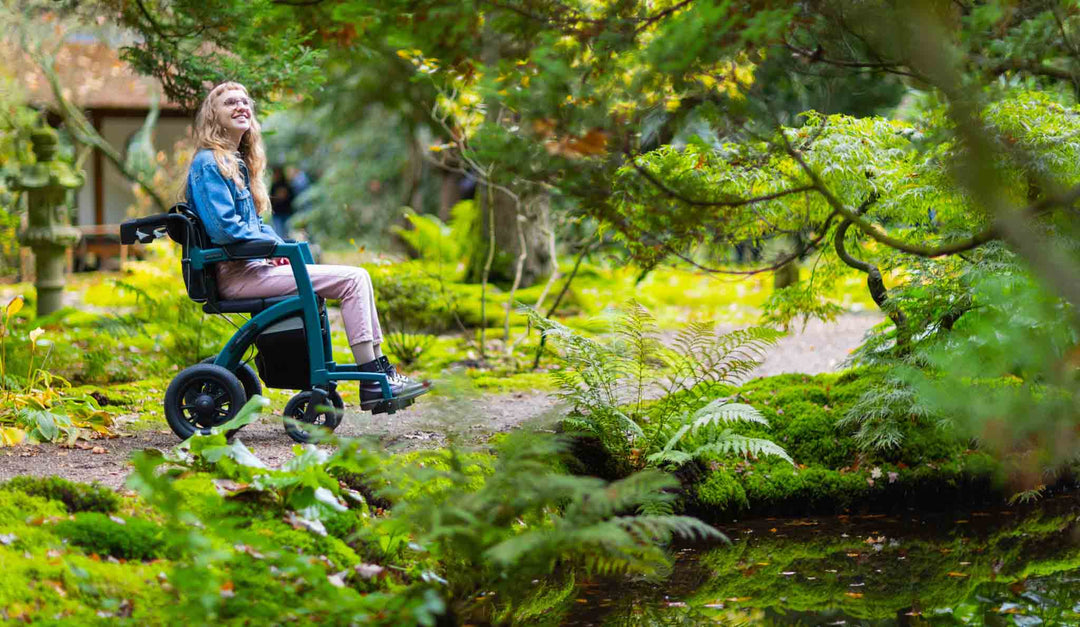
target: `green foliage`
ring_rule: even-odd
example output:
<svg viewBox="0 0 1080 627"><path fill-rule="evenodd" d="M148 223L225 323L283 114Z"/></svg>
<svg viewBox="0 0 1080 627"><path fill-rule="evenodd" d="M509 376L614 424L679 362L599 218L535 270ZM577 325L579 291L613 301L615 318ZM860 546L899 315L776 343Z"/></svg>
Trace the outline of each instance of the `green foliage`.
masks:
<svg viewBox="0 0 1080 627"><path fill-rule="evenodd" d="M730 428L738 434L749 438L766 436L785 447L795 465L770 457L753 460L726 451L701 456L705 474L693 482L695 505L716 515L732 516L740 512L764 514L842 511L846 507L888 507L907 502L926 507L1002 495L1000 480L1003 466L986 452L969 448L969 439L949 423L932 424L902 419L892 423L900 435L898 447L860 449L860 430L849 420L842 420L878 390L887 390L889 378L884 369L854 369L838 375L783 375L755 380L720 397L720 402L752 401L770 427L741 421Z"/></svg>
<svg viewBox="0 0 1080 627"><path fill-rule="evenodd" d="M555 576L559 582L572 575L627 573L651 575L662 571L668 560L659 545L675 537L717 537L719 533L695 519L661 513L630 516L625 514L637 507L659 513L676 498L669 490L677 485L672 477L650 470L610 484L595 478L563 475L551 463L565 451L559 441L518 433L502 442L494 467L478 489L471 486L476 464L452 449L437 456L445 464L442 468L419 464L406 470L417 485L443 481L447 487L433 494L404 494L400 485L388 482L385 493L397 501L391 517L373 529L413 529L420 551L432 551L447 567L446 583L461 612L494 612L520 621L532 613L539 597L551 597L547 587L535 588L530 582ZM477 592L495 591L494 600Z"/></svg>
<svg viewBox="0 0 1080 627"><path fill-rule="evenodd" d="M904 438L901 423L906 421L918 424L924 428L933 428L932 422L933 416L914 389L895 377L887 377L882 384L871 389L841 418L837 425L843 428L858 427L854 437L859 447L864 450L877 449L894 449L900 447Z"/></svg>
<svg viewBox="0 0 1080 627"><path fill-rule="evenodd" d="M111 514L117 512L121 504L121 499L114 491L96 484L89 485L73 482L57 476L44 477L18 476L0 484L0 490L16 492L42 497L50 500L62 502L69 513L92 512Z"/></svg>
<svg viewBox="0 0 1080 627"><path fill-rule="evenodd" d="M721 431L719 436L703 437L702 429L714 428L724 423L749 422L768 426L768 422L753 408L748 405L730 402L726 399L718 399L692 413L684 414L683 423L660 450L647 456L647 461L652 464L678 466L709 454L718 456L739 455L749 458L770 455L780 457L790 463L794 463L784 449L768 439L740 436L728 430ZM687 449L689 440L705 441L689 451L679 450L679 446Z"/></svg>
<svg viewBox="0 0 1080 627"><path fill-rule="evenodd" d="M977 308L959 320L952 334L927 347L921 356L928 368L902 370L903 379L935 414L949 417L961 432L980 439L981 445L1008 458L1021 476L1040 477L1044 469L1057 470L1076 461L1076 381L1072 358L1079 337L1075 326L1061 322L1075 317L1074 309L1046 292L1044 288L1025 274L1001 274L978 282L972 298Z"/></svg>
<svg viewBox="0 0 1080 627"><path fill-rule="evenodd" d="M424 274L415 267L411 266L380 268L371 274L382 323L385 328L384 339L386 350L399 362L407 366L419 359L432 345L435 339L429 332L441 330L446 327L448 314L439 281Z"/></svg>
<svg viewBox="0 0 1080 627"><path fill-rule="evenodd" d="M396 228L392 231L409 246L411 254L415 257L448 265L452 267L457 265L462 259L462 242L454 236L451 227L444 225L435 215L420 215L411 210L405 209L405 217L411 228Z"/></svg>
<svg viewBox="0 0 1080 627"><path fill-rule="evenodd" d="M198 362L208 355L215 354L236 329L224 316L207 315L183 292L183 282L171 286L163 292L153 291L125 280L115 280L114 289L121 294L127 293L134 295L136 306L131 313L114 316L99 323L101 331L120 338L142 335L157 336L161 344L161 352L168 364L184 367Z"/></svg>
<svg viewBox="0 0 1080 627"><path fill-rule="evenodd" d="M56 533L87 552L111 556L120 559L150 560L161 556L165 545L162 528L155 523L137 518L111 516L97 512L81 512L70 520L61 520L56 525Z"/></svg>
<svg viewBox="0 0 1080 627"><path fill-rule="evenodd" d="M647 463L680 465L707 453L739 452L745 455L778 455L788 459L782 449L766 439L742 437L722 427L729 423L745 421L768 424L751 406L720 400L704 408L690 408L696 399L712 393L752 372L765 348L775 343L780 334L769 329L753 328L721 334L712 323L692 323L669 340L670 348L661 343L656 322L645 308L633 301L621 310L613 325L614 336L602 342L532 313L533 321L564 350L559 356L563 368L551 374L560 387L559 397L570 404L574 412L563 422L566 427L596 436L604 448L614 454L618 463L636 465ZM648 398L657 387L662 393L656 401Z"/></svg>

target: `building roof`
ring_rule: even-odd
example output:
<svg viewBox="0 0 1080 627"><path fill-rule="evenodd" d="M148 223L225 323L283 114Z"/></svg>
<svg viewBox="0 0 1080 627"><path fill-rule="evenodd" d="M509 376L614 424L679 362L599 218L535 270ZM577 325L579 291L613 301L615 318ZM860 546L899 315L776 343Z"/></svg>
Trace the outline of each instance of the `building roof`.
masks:
<svg viewBox="0 0 1080 627"><path fill-rule="evenodd" d="M87 38L65 43L57 53L55 66L65 97L78 106L88 109L149 109L152 94L157 93L161 110L182 110L179 105L168 100L158 80L137 74L130 66L121 60L116 49L102 42ZM8 67L8 72L25 91L31 102L44 105L53 104L55 100L47 79L27 53L8 43L0 44L0 56Z"/></svg>

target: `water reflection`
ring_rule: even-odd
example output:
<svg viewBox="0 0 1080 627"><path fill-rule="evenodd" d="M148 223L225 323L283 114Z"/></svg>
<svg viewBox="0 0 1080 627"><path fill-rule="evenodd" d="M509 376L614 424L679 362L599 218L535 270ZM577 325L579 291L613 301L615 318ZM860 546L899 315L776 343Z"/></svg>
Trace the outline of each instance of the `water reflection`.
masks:
<svg viewBox="0 0 1080 627"><path fill-rule="evenodd" d="M589 584L561 622L565 625L695 625L704 623L802 625L1080 625L1080 498L1069 496L1045 500L1032 509L974 511L947 515L872 516L799 519L771 519L721 528L733 540L730 546L680 548L671 575L661 582L606 580Z"/></svg>

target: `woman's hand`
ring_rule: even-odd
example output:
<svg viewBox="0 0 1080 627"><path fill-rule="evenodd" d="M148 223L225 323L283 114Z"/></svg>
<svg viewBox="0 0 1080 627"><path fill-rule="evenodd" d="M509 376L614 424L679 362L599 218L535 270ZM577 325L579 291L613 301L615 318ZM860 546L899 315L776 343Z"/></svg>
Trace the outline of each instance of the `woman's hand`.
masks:
<svg viewBox="0 0 1080 627"><path fill-rule="evenodd" d="M280 266L289 265L290 261L284 257L276 257L271 260L274 266Z"/></svg>

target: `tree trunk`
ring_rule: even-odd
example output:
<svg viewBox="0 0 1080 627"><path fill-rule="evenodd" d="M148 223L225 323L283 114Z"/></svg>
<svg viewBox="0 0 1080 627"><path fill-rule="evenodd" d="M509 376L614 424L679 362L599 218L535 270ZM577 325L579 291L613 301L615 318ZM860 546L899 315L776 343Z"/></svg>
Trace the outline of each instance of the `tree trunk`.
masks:
<svg viewBox="0 0 1080 627"><path fill-rule="evenodd" d="M516 223L520 214L524 219L523 226L527 254L519 287L531 286L551 271L553 261L547 246L548 198L544 195L521 197L520 208L512 197L496 189L491 195L494 199L495 243L496 251L489 278L492 282L512 283L515 277L516 262L521 252L520 240ZM484 185L480 185L475 199L480 206L481 228L474 229L471 235L474 239L468 247L469 255L466 276L468 282L480 282L488 250L489 212L486 206L488 195Z"/></svg>

